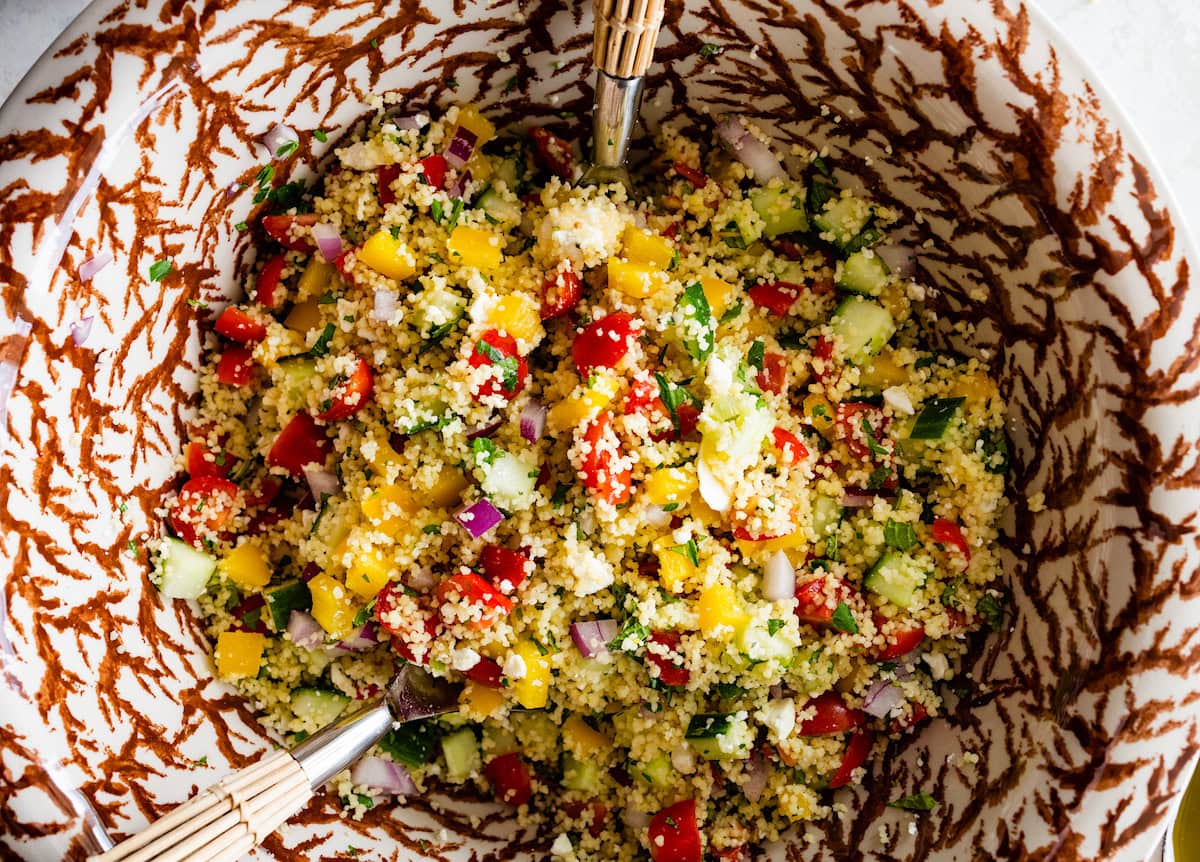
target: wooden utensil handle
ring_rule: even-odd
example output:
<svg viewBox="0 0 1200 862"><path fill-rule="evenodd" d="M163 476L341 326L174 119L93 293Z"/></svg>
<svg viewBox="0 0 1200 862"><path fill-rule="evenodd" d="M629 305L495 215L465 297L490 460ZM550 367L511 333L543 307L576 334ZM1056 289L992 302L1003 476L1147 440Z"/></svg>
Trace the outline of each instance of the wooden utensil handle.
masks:
<svg viewBox="0 0 1200 862"><path fill-rule="evenodd" d="M611 76L622 78L640 77L644 75L652 59L664 12L664 0L594 0L595 21L594 40L594 62L597 67Z"/></svg>

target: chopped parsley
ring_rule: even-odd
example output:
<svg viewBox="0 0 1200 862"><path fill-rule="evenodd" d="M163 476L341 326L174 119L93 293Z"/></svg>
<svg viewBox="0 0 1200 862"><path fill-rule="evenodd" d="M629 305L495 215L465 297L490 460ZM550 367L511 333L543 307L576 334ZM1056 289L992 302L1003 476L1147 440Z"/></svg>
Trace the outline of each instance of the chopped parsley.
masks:
<svg viewBox="0 0 1200 862"><path fill-rule="evenodd" d="M155 261L150 267L149 274L151 281L156 282L162 281L172 270L173 262L170 258Z"/></svg>
<svg viewBox="0 0 1200 862"><path fill-rule="evenodd" d="M682 545L674 546L668 548L669 551L683 556L690 561L693 566L699 567L698 547L694 538Z"/></svg>
<svg viewBox="0 0 1200 862"><path fill-rule="evenodd" d="M320 335L308 352L308 355L313 358L318 358L326 356L329 351L329 345L333 338L336 331L336 326L332 323L327 323L323 329Z"/></svg>
<svg viewBox="0 0 1200 862"><path fill-rule="evenodd" d="M917 544L917 536L910 524L889 519L885 525L884 531L885 543L889 547L902 552L907 551Z"/></svg>
<svg viewBox="0 0 1200 862"><path fill-rule="evenodd" d="M235 230L239 232L243 232L248 231L249 227L247 223L242 220L234 225Z"/></svg>
<svg viewBox="0 0 1200 862"><path fill-rule="evenodd" d="M500 457L505 453L489 439L484 437L479 437L472 441L472 448L477 464L487 465L490 466Z"/></svg>
<svg viewBox="0 0 1200 862"><path fill-rule="evenodd" d="M1003 626L1005 614L1005 609L1003 603L990 593L986 593L978 600L977 609L993 631L1000 631Z"/></svg>
<svg viewBox="0 0 1200 862"><path fill-rule="evenodd" d="M868 418L864 416L861 420L861 428L864 433L871 456L875 458L886 458L889 454L888 450L882 446L876 436L872 425Z"/></svg>
<svg viewBox="0 0 1200 862"><path fill-rule="evenodd" d="M722 47L714 43L704 43L700 49L699 53L701 57L707 60L712 58L722 53L723 49Z"/></svg>
<svg viewBox="0 0 1200 862"><path fill-rule="evenodd" d="M440 224L443 217L443 206L441 200L434 200L431 204L430 211L431 209L431 216L436 224Z"/></svg>
<svg viewBox="0 0 1200 862"><path fill-rule="evenodd" d="M321 129L315 129L312 133L314 137L318 141L323 143L328 141L328 137L327 133Z"/></svg>
<svg viewBox="0 0 1200 862"><path fill-rule="evenodd" d="M744 308L744 302L739 300L736 304L725 311L719 318L719 324L725 324L737 318L742 312Z"/></svg>
<svg viewBox="0 0 1200 862"><path fill-rule="evenodd" d="M493 368L500 370L502 377L502 387L509 392L515 392L518 384L519 360L514 356L506 356L497 348L481 339L476 344L475 349L477 353L488 359Z"/></svg>
<svg viewBox="0 0 1200 862"><path fill-rule="evenodd" d="M423 534L436 535L441 533L441 524L429 524L422 528Z"/></svg>
<svg viewBox="0 0 1200 862"><path fill-rule="evenodd" d="M859 628L851 610L845 602L841 602L834 611L831 620L831 624L838 630L852 634L858 634Z"/></svg>
<svg viewBox="0 0 1200 862"><path fill-rule="evenodd" d="M765 345L762 339L756 339L750 348L747 358L747 363L760 371L764 368Z"/></svg>
<svg viewBox="0 0 1200 862"><path fill-rule="evenodd" d="M903 797L888 803L888 806L900 809L917 812L927 812L932 811L938 806L938 802L928 793L922 792L915 794Z"/></svg>
<svg viewBox="0 0 1200 862"><path fill-rule="evenodd" d="M620 651L635 652L648 638L650 634L650 629L639 621L636 616L629 616L624 619L621 628L613 639L606 647L611 651ZM632 641L628 650L624 647L627 641Z"/></svg>
<svg viewBox="0 0 1200 862"><path fill-rule="evenodd" d="M275 152L276 158L283 159L294 153L299 148L299 142L295 140L287 141L278 147Z"/></svg>
<svg viewBox="0 0 1200 862"><path fill-rule="evenodd" d="M783 620L771 618L767 622L767 628L769 635L774 636L779 630L783 628L785 624Z"/></svg>
<svg viewBox="0 0 1200 862"><path fill-rule="evenodd" d="M556 507L560 507L566 502L567 496L571 486L567 483L558 483L550 499L551 504Z"/></svg>

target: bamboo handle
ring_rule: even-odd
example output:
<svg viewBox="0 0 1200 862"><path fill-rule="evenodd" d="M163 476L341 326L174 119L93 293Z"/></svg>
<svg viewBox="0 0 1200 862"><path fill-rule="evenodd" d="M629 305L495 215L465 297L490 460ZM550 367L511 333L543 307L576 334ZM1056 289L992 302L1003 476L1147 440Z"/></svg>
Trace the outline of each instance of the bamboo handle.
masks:
<svg viewBox="0 0 1200 862"><path fill-rule="evenodd" d="M594 0L595 23L594 38L594 62L597 67L613 77L630 78L644 75L651 62L664 12L664 0Z"/></svg>
<svg viewBox="0 0 1200 862"><path fill-rule="evenodd" d="M313 794L308 776L289 752L279 751L256 764L231 775L177 808L143 832L133 836L105 853L89 858L91 862L233 862L263 840L306 804Z"/></svg>

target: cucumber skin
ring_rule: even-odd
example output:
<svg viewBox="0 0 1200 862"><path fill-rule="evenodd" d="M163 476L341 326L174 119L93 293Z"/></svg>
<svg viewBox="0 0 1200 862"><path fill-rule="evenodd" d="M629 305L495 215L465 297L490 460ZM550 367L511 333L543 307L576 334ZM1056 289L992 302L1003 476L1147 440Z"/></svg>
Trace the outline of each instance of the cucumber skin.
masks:
<svg viewBox="0 0 1200 862"><path fill-rule="evenodd" d="M865 360L879 352L888 342L895 333L895 324L890 313L879 303L854 295L843 300L834 313L831 323L836 335L841 339L848 359L856 364L862 364Z"/></svg>
<svg viewBox="0 0 1200 862"><path fill-rule="evenodd" d="M913 606L916 592L925 580L925 574L919 571L916 562L905 553L890 551L883 555L867 573L863 581L863 588L877 594L899 607L908 609Z"/></svg>
<svg viewBox="0 0 1200 862"><path fill-rule="evenodd" d="M324 727L336 719L350 702L350 698L337 692L313 688L299 688L294 691L292 697L292 708L297 717L312 722L318 727Z"/></svg>
<svg viewBox="0 0 1200 862"><path fill-rule="evenodd" d="M884 261L877 255L868 256L861 251L851 255L843 262L837 285L841 289L864 296L876 296L887 284L890 278L890 271Z"/></svg>
<svg viewBox="0 0 1200 862"><path fill-rule="evenodd" d="M447 772L447 780L453 783L461 783L465 781L483 765L478 743L471 728L465 727L442 738L441 743L443 756L446 762Z"/></svg>
<svg viewBox="0 0 1200 862"><path fill-rule="evenodd" d="M160 574L159 589L163 596L170 599L180 598L189 599L197 599L206 592L208 581L216 570L217 562L214 558L175 538L165 538L159 549L159 561L158 566Z"/></svg>

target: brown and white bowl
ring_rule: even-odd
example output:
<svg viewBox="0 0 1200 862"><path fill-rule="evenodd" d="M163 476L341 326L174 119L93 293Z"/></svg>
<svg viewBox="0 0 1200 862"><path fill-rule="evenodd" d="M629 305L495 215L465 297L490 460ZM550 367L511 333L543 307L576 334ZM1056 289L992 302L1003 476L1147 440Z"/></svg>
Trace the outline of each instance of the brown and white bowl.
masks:
<svg viewBox="0 0 1200 862"><path fill-rule="evenodd" d="M841 166L903 211L925 281L937 289L940 320L976 323L972 352L990 357L1009 405L1015 456L1005 561L1016 612L1010 629L987 639L969 676L969 698L874 768L866 790L842 791L846 815L800 831L788 858L1143 860L1200 746L1200 291L1190 284L1190 251L1134 132L1046 23L1016 0L731 0L670 6L647 101L650 124L670 115L699 124L726 109L753 115L785 144L830 148ZM234 226L254 218L249 184L270 155L256 139L276 123L330 132L328 145L309 135L277 171L302 176L383 90L421 107L478 99L501 124L541 119L582 140L589 106L589 11L557 1L179 0L170 4L97 0L42 59L0 114L0 380L7 402L0 461L5 576L0 615L0 792L3 856L45 860L86 856L91 828L121 836L274 745L239 698L213 679L204 640L185 603L165 604L148 582L142 541L158 531L152 511L168 486L199 358L199 301L238 293L251 239ZM257 854L266 859L328 858L361 847L360 859L544 859L550 836L513 836L508 823L485 807L420 798L351 823L321 796ZM932 791L943 806L921 820L885 807L890 797ZM161 283L148 279L150 263L169 256L175 266ZM88 280L95 258L113 261Z"/></svg>

